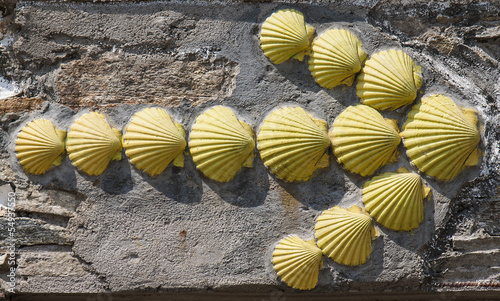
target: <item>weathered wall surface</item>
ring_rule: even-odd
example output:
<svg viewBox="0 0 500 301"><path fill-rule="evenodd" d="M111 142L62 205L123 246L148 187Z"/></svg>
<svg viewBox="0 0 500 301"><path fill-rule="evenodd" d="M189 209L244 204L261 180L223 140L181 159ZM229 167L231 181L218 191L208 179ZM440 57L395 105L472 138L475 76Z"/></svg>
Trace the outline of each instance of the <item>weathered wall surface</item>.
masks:
<svg viewBox="0 0 500 301"><path fill-rule="evenodd" d="M417 101L424 95L444 92L462 105L476 108L480 114L483 156L479 166L468 169L451 182L443 183L422 174L434 197L425 204L424 222L411 233L391 231L377 224L381 236L374 241L370 261L359 267L341 266L326 258L314 293L337 294L352 292L442 292L447 298L466 296L449 292L492 292L500 287L500 70L500 2L452 1L354 1L293 3L228 2L200 2L87 3L78 1L58 2L18 2L14 11L6 10L1 25L3 37L0 52L1 75L18 86L14 96L0 100L0 191L4 196L10 191L17 193L17 297L30 299L35 294L61 293L66 294L204 292L208 291L252 293L259 289L260 298L278 299L298 293L281 283L269 262L274 245L286 235L296 234L305 239L312 238L316 216L332 206L362 205L361 188L368 179L348 172L335 162L305 183L286 183L269 174L257 155L253 167L239 172L233 181L223 184L204 178L187 155L184 168L169 167L159 176L153 178L135 168L127 159L111 163L103 175L95 177L80 173L66 157L61 165L38 177L24 173L14 154L14 142L19 129L34 118L48 118L65 131L82 114L94 109L105 113L116 127L123 130L133 113L150 106L163 106L189 131L197 115L215 105L227 105L256 130L268 112L279 106L299 105L331 126L336 116L348 106L359 103L354 87L320 88L309 73L307 62L289 61L277 66L263 56L258 40L259 24L279 8L296 8L304 13L307 21L320 33L332 27L348 28L359 37L368 55L387 48L402 48L423 68L424 85ZM383 167L378 173L397 170L401 165L414 171L401 144L399 162ZM404 122L410 106L382 115ZM8 237L5 210L0 213L0 240ZM6 290L9 281L4 275L0 283ZM4 272L8 263L0 262Z"/></svg>

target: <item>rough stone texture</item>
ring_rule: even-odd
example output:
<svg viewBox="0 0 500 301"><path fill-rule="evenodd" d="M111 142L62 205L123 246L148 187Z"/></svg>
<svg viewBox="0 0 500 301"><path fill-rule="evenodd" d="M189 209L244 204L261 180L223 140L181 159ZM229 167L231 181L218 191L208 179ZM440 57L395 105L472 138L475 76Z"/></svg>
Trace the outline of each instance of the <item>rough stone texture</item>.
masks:
<svg viewBox="0 0 500 301"><path fill-rule="evenodd" d="M18 258L17 269L17 273L19 280L19 285L25 287L27 291L37 291L40 286L44 287L45 293L65 293L69 291L74 293L99 292L105 292L104 285L92 272L88 271L88 267L75 258L71 251L68 251L63 248L37 247L39 248L25 248L20 254Z"/></svg>
<svg viewBox="0 0 500 301"><path fill-rule="evenodd" d="M24 173L15 156L14 143L19 129L34 118L49 118L61 129L68 130L75 119L92 108L104 112L111 124L123 130L133 114L143 108L161 105L189 131L197 115L213 105L229 106L256 130L270 110L283 105L299 105L331 125L338 114L348 106L358 103L354 86L326 90L319 87L309 73L307 62L289 61L276 66L263 56L258 41L259 24L276 9L292 7L301 11L320 34L332 26L348 28L359 37L369 55L386 48L402 48L423 67L424 85L420 96L444 92L460 104L477 109L480 113L483 157L479 166L468 169L447 184L423 175L434 197L425 203L424 222L412 232L394 232L376 224L382 235L374 241L370 261L359 267L342 266L325 257L317 288L306 296L313 298L401 298L402 292L411 292L414 299L488 297L498 293L499 274L500 198L500 138L499 3L465 1L354 1L313 1L293 3L202 2L80 3L19 2L3 34L11 35L13 42L0 50L2 75L17 82L21 89L19 96L0 101L0 186L10 184L17 194L18 300L57 300L57 296L37 295L47 293L81 294L72 296L100 300L136 298L161 299L164 293L189 301L213 291L223 293L228 300L244 294L266 300L300 299L307 295L290 289L278 279L269 260L275 244L286 235L296 234L305 239L312 238L316 217L331 206L361 205L361 189L367 178L349 173L334 161L307 183L286 183L272 176L257 157L252 168L240 170L233 181L223 184L204 178L187 155L184 168L169 167L155 179L138 170L125 159L111 163L103 175L92 177L80 173L66 157L61 165L38 177ZM401 165L414 171L401 144L399 162L383 167L378 173L397 170ZM382 114L403 124L410 106ZM3 226L0 236L8 235Z"/></svg>
<svg viewBox="0 0 500 301"><path fill-rule="evenodd" d="M195 105L222 97L230 96L233 88L237 68L235 63L223 58L218 58L208 53L183 53L176 57L165 55L150 56L145 55L105 53L100 57L95 59L89 58L78 60L62 65L57 85L61 103L73 108L86 107L96 107L126 103L152 103L171 106L180 105L185 98ZM141 78L136 78L138 73L142 74Z"/></svg>
<svg viewBox="0 0 500 301"><path fill-rule="evenodd" d="M44 101L42 99L32 98L11 97L0 101L0 114L2 114L2 121L10 121L12 114L3 114L6 113L23 112L28 111L32 111L40 108Z"/></svg>
<svg viewBox="0 0 500 301"><path fill-rule="evenodd" d="M36 218L17 217L15 226L16 230L16 245L21 246L39 245L48 244L70 245L72 241L68 233L65 228L55 225L49 224L35 217ZM0 231L0 239L1 241L0 246L4 248L9 236L8 227L3 227ZM8 224L6 218L0 218L0 222L4 225Z"/></svg>
<svg viewBox="0 0 500 301"><path fill-rule="evenodd" d="M438 281L445 282L449 284L456 282L461 282L473 280L476 283L486 283L496 282L500 276L500 260L499 237L492 237L488 235L479 236L479 235L472 236L453 236L452 240L453 242L452 249L442 255L434 263L433 269L438 275ZM469 275L474 274L474 279Z"/></svg>
<svg viewBox="0 0 500 301"><path fill-rule="evenodd" d="M34 186L24 194L18 194L19 199L16 203L16 211L55 215L68 218L73 217L77 207L84 198L82 195L64 191L51 189L45 190L45 192L41 186Z"/></svg>

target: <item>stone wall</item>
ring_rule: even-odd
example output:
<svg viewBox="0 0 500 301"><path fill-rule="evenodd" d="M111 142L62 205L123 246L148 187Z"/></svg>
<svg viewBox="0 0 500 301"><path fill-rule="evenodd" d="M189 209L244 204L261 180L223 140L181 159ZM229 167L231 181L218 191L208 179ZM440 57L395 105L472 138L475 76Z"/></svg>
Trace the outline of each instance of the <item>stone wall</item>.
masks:
<svg viewBox="0 0 500 301"><path fill-rule="evenodd" d="M196 1L132 2L38 1L2 2L4 16L0 23L0 74L5 85L0 103L0 201L10 192L16 192L16 289L15 300L53 300L70 297L85 300L127 300L131 298L162 298L164 293L186 301L208 296L220 299L248 296L268 300L298 299L308 296L318 298L403 298L404 292L413 298L491 298L500 289L500 69L500 3L496 1L347 1ZM401 48L423 67L424 86L417 99L433 93L444 93L460 104L477 109L480 114L482 159L479 166L468 169L446 184L422 174L434 197L425 203L424 220L412 233L391 231L377 224L381 236L374 241L369 262L357 267L345 267L325 258L317 287L310 293L297 292L280 281L271 264L271 252L280 239L294 233L305 239L312 238L316 217L331 206L361 205L361 188L368 178L350 173L335 161L304 184L283 182L268 172L257 154L253 167L241 170L231 182L223 184L205 178L187 155L184 168L169 167L155 178L136 169L127 159L112 162L101 176L89 176L77 170L66 156L61 165L38 177L24 172L15 156L14 143L19 129L34 118L47 118L66 131L80 115L93 109L102 112L122 131L134 113L150 105L164 107L189 131L197 115L215 105L228 106L256 130L269 112L280 106L299 105L331 126L337 115L348 106L359 103L354 86L324 90L315 83L305 62L293 60L275 66L263 55L259 45L259 26L273 12L284 7L300 10L319 33L333 27L348 28L360 38L368 55L387 48ZM399 162L382 167L379 173L397 170L401 165L414 171L401 145ZM7 253L7 212L3 208L0 214L0 244ZM8 294L7 256L0 258L1 287ZM383 114L402 125L411 106Z"/></svg>

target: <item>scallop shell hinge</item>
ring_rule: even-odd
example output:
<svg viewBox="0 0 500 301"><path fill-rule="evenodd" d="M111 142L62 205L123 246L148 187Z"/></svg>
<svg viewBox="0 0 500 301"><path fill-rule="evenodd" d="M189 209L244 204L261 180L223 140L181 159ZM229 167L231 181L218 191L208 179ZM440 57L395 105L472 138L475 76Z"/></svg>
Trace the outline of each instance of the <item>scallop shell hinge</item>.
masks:
<svg viewBox="0 0 500 301"><path fill-rule="evenodd" d="M16 150L17 156L24 170L31 174L38 175L43 174L53 165L57 166L61 164L63 155L65 151L65 142L66 132L57 129L49 120L41 119L37 119L26 124L19 133L16 142Z"/></svg>
<svg viewBox="0 0 500 301"><path fill-rule="evenodd" d="M336 206L323 212L318 218L315 228L315 234L318 240L316 244L321 248L323 253L338 263L346 265L359 265L365 263L370 256L372 240L379 235L378 232L373 225L371 217L362 209L354 205L349 210Z"/></svg>
<svg viewBox="0 0 500 301"><path fill-rule="evenodd" d="M339 29L330 29L314 40L312 44L312 49L309 61L309 68L317 83L324 88L330 89L341 84L345 84L351 86L357 73L361 70L362 65L367 56L361 47L362 43L357 37L347 30Z"/></svg>
<svg viewBox="0 0 500 301"><path fill-rule="evenodd" d="M303 14L293 9L284 9L273 13L262 25L260 36L262 50L267 57L275 64L279 64L293 57L302 62L304 56L309 54L310 50L310 42L314 34L314 28L305 23Z"/></svg>
<svg viewBox="0 0 500 301"><path fill-rule="evenodd" d="M169 114L164 109L158 108L147 108L135 114L126 129L123 138L123 145L127 155L132 163L139 169L153 176L160 174L172 161L175 166L183 167L184 163L183 152L186 146L185 134L181 125L174 122Z"/></svg>
<svg viewBox="0 0 500 301"><path fill-rule="evenodd" d="M421 67L415 64L412 58L402 51L398 50L388 50L379 52L373 55L365 64L358 77L357 94L360 98L362 103L380 110L393 110L405 105L411 104L417 96L417 92L422 85Z"/></svg>
<svg viewBox="0 0 500 301"><path fill-rule="evenodd" d="M330 137L332 142L334 153L337 158L339 163L343 164L347 170L365 176L373 174L377 169L386 164L391 162L395 162L398 155L398 146L401 141L395 121L385 119L374 109L365 105L359 105L355 106L350 106L339 115L334 122Z"/></svg>
<svg viewBox="0 0 500 301"><path fill-rule="evenodd" d="M275 174L281 179L288 181L305 181L311 178L315 170L329 166L329 157L328 150L330 146L330 142L327 132L327 125L325 121L316 119L300 107L285 107L274 111L266 118L261 126L258 136L258 148L264 164Z"/></svg>
<svg viewBox="0 0 500 301"><path fill-rule="evenodd" d="M227 182L233 179L236 173L240 170L242 166L248 167L252 166L253 154L255 143L253 131L249 125L237 119L236 115L229 108L218 106L208 110L196 118L196 120L192 128L189 145L191 154L194 162L200 171L208 178L221 182Z"/></svg>
<svg viewBox="0 0 500 301"><path fill-rule="evenodd" d="M363 199L366 209L375 220L384 226L390 229L400 231L408 231L418 227L418 226L423 219L424 213L423 199L430 195L430 189L424 185L421 178L418 174L412 173L404 168L400 168L397 173L388 172L376 177L365 183L363 190Z"/></svg>
<svg viewBox="0 0 500 301"><path fill-rule="evenodd" d="M272 261L276 272L287 285L296 289L305 290L311 290L317 285L319 270L322 264L322 252L316 245L314 239L307 241L305 241L296 236L291 236L284 239L282 239L273 252L273 259Z"/></svg>
<svg viewBox="0 0 500 301"><path fill-rule="evenodd" d="M481 154L478 145L480 141L480 134L477 128L478 119L476 110L459 108L449 97L441 95L433 95L422 99L421 103L415 105L409 113L407 120L403 126L403 131L401 135L404 139L404 144L411 162L421 171L442 181L448 181L454 178L464 169L468 166L478 165Z"/></svg>
<svg viewBox="0 0 500 301"><path fill-rule="evenodd" d="M96 112L91 112L81 116L71 127L67 137L67 150L70 158L74 165L84 172L90 175L99 175L103 173L111 160L121 160L122 140L121 134L119 130L113 128L107 123L103 114Z"/></svg>

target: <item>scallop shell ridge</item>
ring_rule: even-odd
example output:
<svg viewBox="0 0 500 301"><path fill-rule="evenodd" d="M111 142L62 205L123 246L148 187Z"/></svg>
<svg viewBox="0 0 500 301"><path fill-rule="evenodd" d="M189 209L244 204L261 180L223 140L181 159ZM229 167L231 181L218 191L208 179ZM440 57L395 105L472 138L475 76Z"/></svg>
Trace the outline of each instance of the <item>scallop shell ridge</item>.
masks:
<svg viewBox="0 0 500 301"><path fill-rule="evenodd" d="M103 173L111 160L121 160L122 143L121 142L122 138L119 130L113 128L107 123L103 114L96 112L91 112L83 115L72 125L67 137L67 150L70 158L74 165L84 172L90 175L99 175Z"/></svg>
<svg viewBox="0 0 500 301"><path fill-rule="evenodd" d="M305 241L296 236L291 236L284 239L282 239L273 252L273 264L276 272L287 285L296 289L305 290L311 290L317 285L319 270L322 264L322 253L313 240Z"/></svg>
<svg viewBox="0 0 500 301"><path fill-rule="evenodd" d="M123 138L123 144L127 155L132 163L139 169L153 176L158 175L174 160L174 165L183 167L183 158L182 154L187 144L184 138L184 132L182 128L179 124L175 124L171 117L165 110L158 108L147 108L135 114L126 129Z"/></svg>
<svg viewBox="0 0 500 301"><path fill-rule="evenodd" d="M62 161L62 156L65 150L65 141L66 132L57 130L50 120L38 119L28 123L23 127L18 135L16 142L16 150L17 156L24 170L35 175L43 174L53 165L59 165Z"/></svg>
<svg viewBox="0 0 500 301"><path fill-rule="evenodd" d="M285 107L274 111L266 118L261 126L258 138L258 148L264 164L275 174L280 178L287 181L305 181L312 177L315 170L329 166L329 158L328 149L330 145L330 141L327 132L327 127L326 122L314 118L300 107Z"/></svg>
<svg viewBox="0 0 500 301"><path fill-rule="evenodd" d="M209 110L198 116L192 128L189 145L192 157L199 170L203 172L208 178L221 182L227 182L233 179L235 175L242 166L250 167L252 165L253 153L255 146L252 129L248 124L238 120L236 116L229 108L218 106Z"/></svg>
<svg viewBox="0 0 500 301"><path fill-rule="evenodd" d="M315 234L317 238L317 245L321 248L323 253L338 263L346 265L359 265L365 263L369 258L371 251L371 243L373 239L379 235L372 223L370 216L360 208L354 205L348 210L337 206L324 211L318 218L315 228Z"/></svg>
<svg viewBox="0 0 500 301"><path fill-rule="evenodd" d="M366 58L366 53L361 49L362 42L348 30L340 29L330 29L321 35L313 41L311 49L312 49L309 61L309 68L317 83L324 88L330 89L338 85L343 84L351 86L357 73L361 70L362 64Z"/></svg>
<svg viewBox="0 0 500 301"><path fill-rule="evenodd" d="M404 139L404 143L409 157L414 165L423 172L442 181L448 181L454 178L464 169L468 166L473 166L478 164L481 154L478 145L480 141L480 134L477 128L477 117L475 111L462 109L455 104L450 98L442 95L434 95L423 98L421 102L412 108L404 125L401 135Z"/></svg>
<svg viewBox="0 0 500 301"><path fill-rule="evenodd" d="M400 231L408 231L418 227L424 216L424 210L423 199L428 197L430 193L430 189L425 187L420 176L405 169L401 169L396 173L388 172L376 177L365 183L363 190L363 199L366 209L375 220L384 226L390 229Z"/></svg>
<svg viewBox="0 0 500 301"><path fill-rule="evenodd" d="M280 10L274 13L263 23L261 31L261 46L266 56L271 59L274 64L279 64L293 57L301 61L303 60L304 56L310 52L310 42L314 33L314 29L305 23L303 14L293 9Z"/></svg>
<svg viewBox="0 0 500 301"><path fill-rule="evenodd" d="M395 161L398 155L398 146L401 141L395 122L385 119L374 109L365 105L358 105L356 106L350 106L339 115L334 122L330 137L332 142L334 153L337 158L339 163L343 164L347 170L365 176L373 174L379 168L384 165Z"/></svg>
<svg viewBox="0 0 500 301"><path fill-rule="evenodd" d="M417 92L420 88L422 84L422 77L420 73L420 66L416 65L412 58L402 51L398 50L380 51L372 56L365 64L358 78L357 93L363 104L371 106L379 110L393 110L405 105L411 104L417 96Z"/></svg>

